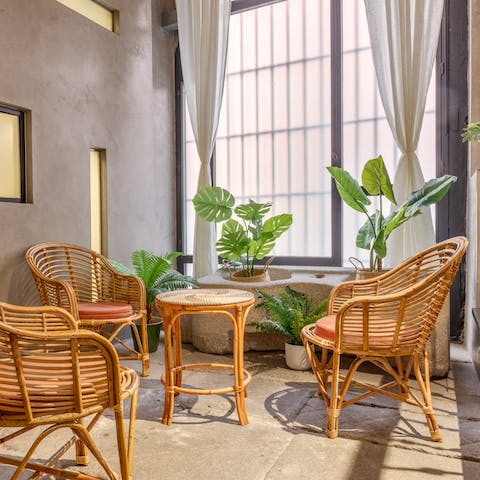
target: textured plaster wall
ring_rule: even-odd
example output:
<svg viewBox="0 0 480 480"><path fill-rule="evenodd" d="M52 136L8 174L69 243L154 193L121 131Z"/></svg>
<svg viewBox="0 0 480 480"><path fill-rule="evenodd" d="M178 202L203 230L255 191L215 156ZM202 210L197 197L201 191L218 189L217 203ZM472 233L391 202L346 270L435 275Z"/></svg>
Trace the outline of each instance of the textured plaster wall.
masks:
<svg viewBox="0 0 480 480"><path fill-rule="evenodd" d="M120 11L120 35L110 32L53 0L3 0L0 4L0 102L31 110L31 146L32 204L0 203L1 232L0 237L0 299L18 303L31 303L34 299L34 290L23 260L24 253L28 246L41 241L65 241L90 246L89 148L105 148L107 153L108 211L108 234L109 256L129 263L130 252L137 248L149 248L161 253L174 249L175 216L174 195L174 62L175 36L160 31L160 11L172 2L159 0L109 0L107 4Z"/></svg>
<svg viewBox="0 0 480 480"><path fill-rule="evenodd" d="M480 307L480 285L479 281L480 263L480 258L478 254L480 243L479 229L480 225L480 197L479 193L480 187L479 179L480 161L480 144L471 143L470 148L470 173L468 197L467 235L471 241L467 258L467 289L466 296L467 300L466 311L465 339L468 348L475 355L474 350L479 340L476 338L478 334L471 312L472 307ZM469 81L470 103L470 121L480 121L480 26L480 0L470 0L470 17L469 21L470 29L470 76Z"/></svg>

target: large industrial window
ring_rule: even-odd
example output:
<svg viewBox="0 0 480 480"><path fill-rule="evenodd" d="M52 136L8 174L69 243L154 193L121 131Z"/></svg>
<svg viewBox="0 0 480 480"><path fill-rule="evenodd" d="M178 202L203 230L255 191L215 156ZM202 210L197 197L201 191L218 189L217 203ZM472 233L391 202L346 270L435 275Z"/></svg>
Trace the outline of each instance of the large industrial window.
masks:
<svg viewBox="0 0 480 480"><path fill-rule="evenodd" d="M26 202L26 169L25 158L26 154L25 141L25 112L13 108L0 105L0 201L22 202Z"/></svg>
<svg viewBox="0 0 480 480"><path fill-rule="evenodd" d="M326 168L330 165L344 165L357 179L366 161L382 154L392 175L400 155L386 120L376 82L363 0L286 0L256 7L231 16L225 89L213 163L215 183L230 190L241 203L253 199L257 201L272 201L274 214L289 212L293 214L293 227L278 241L274 253L277 264L341 265L347 263L350 256L364 258L368 252L356 248L353 239L363 219L352 210L343 208ZM199 165L194 138L189 121L185 120L181 144L184 177L182 246L184 252L192 254L194 215L191 199L195 193ZM432 80L418 150L426 179L434 177L436 161L435 140L435 81ZM183 99L182 108L187 119L187 106Z"/></svg>
<svg viewBox="0 0 480 480"><path fill-rule="evenodd" d="M218 137L212 161L213 183L228 188L242 203L248 199L273 201L275 213L290 211L294 215L292 228L280 240L274 253L276 265L348 265L349 256L362 257L366 251L356 249L354 239L361 220L351 209L344 208L325 169L326 165L342 165L358 178L361 168L368 159L382 154L392 174L400 157L385 117L376 83L363 0L233 0L226 78ZM435 209L438 240L466 233L466 196L468 151L461 141L461 133L468 120L468 2L446 0L435 69L430 86L418 152L425 180L445 174L455 174L459 179L448 195ZM191 199L195 193L199 164L183 92L180 59L177 50L176 89L177 130L178 194L177 248L187 254L179 262L181 267L192 262L194 217ZM453 285L451 300L451 333L454 338L461 333L464 270Z"/></svg>

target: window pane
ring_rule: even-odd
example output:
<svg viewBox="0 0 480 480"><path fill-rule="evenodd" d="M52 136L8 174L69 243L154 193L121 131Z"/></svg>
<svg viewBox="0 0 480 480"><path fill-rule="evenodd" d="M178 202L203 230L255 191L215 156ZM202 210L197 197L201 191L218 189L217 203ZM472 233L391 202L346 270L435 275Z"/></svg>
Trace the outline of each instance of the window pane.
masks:
<svg viewBox="0 0 480 480"><path fill-rule="evenodd" d="M377 86L368 32L368 27L363 0L344 0L343 7L343 157L343 167L359 181L364 164L370 159L382 155L393 183L396 168L400 157L400 154L387 121ZM424 175L426 179L434 177L436 160L435 143L435 114L434 110L435 98L435 81L431 81L425 115L417 152ZM348 257L354 256L368 263L368 251L356 248L354 240L359 228L367 220L365 216L344 205L343 210L343 264L348 265ZM390 205L383 209L386 215L389 211Z"/></svg>
<svg viewBox="0 0 480 480"><path fill-rule="evenodd" d="M0 197L4 198L21 199L21 176L20 135L20 117L16 115L2 112L0 112Z"/></svg>
<svg viewBox="0 0 480 480"><path fill-rule="evenodd" d="M329 0L289 0L231 16L230 34L224 99L217 138L215 183L230 190L239 202L247 202L250 198L257 201L273 201L272 214L291 212L294 217L292 229L277 242L275 255L314 256L331 257L331 183L325 169L330 163L330 68ZM191 132L187 137L187 198L191 199L194 194L194 182L190 179L197 161ZM192 253L193 213L187 204L188 253Z"/></svg>

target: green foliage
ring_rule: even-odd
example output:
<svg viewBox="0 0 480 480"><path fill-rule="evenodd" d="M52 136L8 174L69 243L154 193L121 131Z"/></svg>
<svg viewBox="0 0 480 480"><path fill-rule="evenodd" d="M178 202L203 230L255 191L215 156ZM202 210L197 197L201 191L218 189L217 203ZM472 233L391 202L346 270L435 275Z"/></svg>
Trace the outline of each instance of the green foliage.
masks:
<svg viewBox="0 0 480 480"><path fill-rule="evenodd" d="M198 283L191 277L180 273L173 268L172 262L183 253L179 252L174 252L162 256L158 256L149 251L143 249L132 252L132 258L133 270L114 260L109 260L115 268L122 273L139 277L145 284L147 296L147 322L152 321L153 308L156 295L163 292L186 288L194 288L198 287Z"/></svg>
<svg viewBox="0 0 480 480"><path fill-rule="evenodd" d="M380 269L381 261L387 254L387 240L393 231L408 220L422 213L422 209L438 202L446 195L453 184L458 179L454 176L447 175L428 181L418 190L412 193L408 199L385 217L383 213L383 199L384 195L392 204L396 205L392 184L384 163L382 156L367 161L362 172L362 186L348 172L338 167L326 167L335 180L338 192L345 203L356 210L365 214L367 219L357 233L356 242L357 247L370 250L370 262L369 266L372 271ZM379 208L371 212L367 209L371 203L367 195L379 197Z"/></svg>
<svg viewBox="0 0 480 480"><path fill-rule="evenodd" d="M464 128L462 136L463 142L469 142L473 141L477 142L480 141L480 122L473 122L469 124Z"/></svg>
<svg viewBox="0 0 480 480"><path fill-rule="evenodd" d="M220 187L206 187L196 194L193 200L194 207L199 217L209 222L223 223L221 238L217 242L217 252L223 259L240 262L247 276L253 276L255 262L262 259L272 251L278 238L289 229L292 223L292 214L282 214L271 217L265 220L265 216L271 211L272 203L258 203L251 200L246 204L241 204L235 207L235 199L231 193ZM239 220L232 218L234 213Z"/></svg>
<svg viewBox="0 0 480 480"><path fill-rule="evenodd" d="M258 322L251 322L255 327L262 331L270 333L279 333L289 338L290 343L302 345L301 332L303 327L314 322L320 318L324 317L327 313L328 299L323 300L317 305L313 307L312 300L304 294L288 287L277 296L273 296L261 291L257 291L259 298L263 301L256 306L264 306L269 315Z"/></svg>

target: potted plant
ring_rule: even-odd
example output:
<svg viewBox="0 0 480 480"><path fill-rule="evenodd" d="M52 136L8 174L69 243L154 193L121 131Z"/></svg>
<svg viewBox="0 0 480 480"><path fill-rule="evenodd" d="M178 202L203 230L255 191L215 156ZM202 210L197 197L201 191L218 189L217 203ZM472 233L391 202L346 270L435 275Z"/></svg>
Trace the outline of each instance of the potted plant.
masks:
<svg viewBox="0 0 480 480"><path fill-rule="evenodd" d="M250 280L259 273L265 275L266 267L260 270L255 267L257 262L265 257L274 248L276 240L289 229L292 223L292 215L284 213L265 219L266 215L270 212L272 206L271 202L265 203L258 203L251 200L247 203L235 206L235 198L230 192L220 187L206 187L197 193L192 201L199 217L209 222L219 223L224 222L220 238L216 244L218 254L224 259L233 262L240 262L242 269L232 275L236 279L244 278ZM230 217L234 214L238 216L238 220ZM254 280L261 280L259 277Z"/></svg>
<svg viewBox="0 0 480 480"><path fill-rule="evenodd" d="M314 306L312 300L306 295L287 286L285 290L280 292L278 296L268 294L259 290L257 291L260 301L256 307L264 306L269 315L257 322L252 322L252 325L262 331L270 333L279 333L287 337L285 345L285 357L288 368L297 370L306 370L310 368L310 363L301 336L301 332L304 326L308 325L325 316L327 312L328 303L328 299L323 300Z"/></svg>
<svg viewBox="0 0 480 480"><path fill-rule="evenodd" d="M114 267L122 273L139 277L144 283L146 288L148 344L150 353L155 352L158 347L160 330L162 323L161 318L154 316L155 308L155 297L162 292L175 290L185 288L195 288L199 285L192 277L181 274L173 268L173 261L183 253L175 252L167 254L163 256L158 256L147 250L141 249L133 252L131 258L134 269L131 269L116 261L110 260Z"/></svg>
<svg viewBox="0 0 480 480"><path fill-rule="evenodd" d="M369 271L382 271L382 261L388 252L386 243L392 231L410 219L422 213L423 208L438 202L446 195L453 183L458 179L454 176L447 175L427 181L419 190L412 193L408 199L398 206L394 195L391 181L381 155L376 158L369 160L365 165L362 172L362 186L348 172L339 167L330 166L326 168L334 179L339 193L344 202L352 208L366 215L366 221L357 233L356 242L357 247L369 250ZM383 197L390 201L395 207L388 215L384 215L385 202ZM378 196L378 208L371 208L372 203L369 196Z"/></svg>

